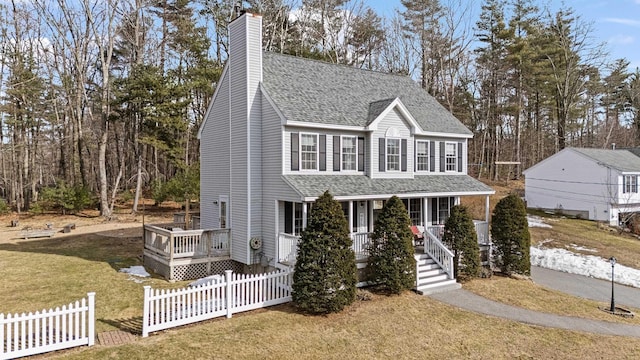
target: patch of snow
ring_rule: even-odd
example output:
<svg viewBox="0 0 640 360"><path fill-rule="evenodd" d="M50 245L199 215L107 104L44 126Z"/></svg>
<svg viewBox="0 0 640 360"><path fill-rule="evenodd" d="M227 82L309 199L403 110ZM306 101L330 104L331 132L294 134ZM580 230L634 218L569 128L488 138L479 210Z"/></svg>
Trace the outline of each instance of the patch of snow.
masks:
<svg viewBox="0 0 640 360"><path fill-rule="evenodd" d="M133 276L142 277L150 277L150 275L145 269L143 266L132 266L128 268L123 268L119 270L120 272L127 273Z"/></svg>
<svg viewBox="0 0 640 360"><path fill-rule="evenodd" d="M572 248L575 250L581 251L592 252L596 253L599 252L595 249L588 248L577 245L572 243L571 245L570 243L571 248Z"/></svg>
<svg viewBox="0 0 640 360"><path fill-rule="evenodd" d="M198 279L188 284L189 287L194 287L214 282L216 283L224 279L225 278L221 275L212 275L210 276Z"/></svg>
<svg viewBox="0 0 640 360"><path fill-rule="evenodd" d="M544 221L541 217L529 215L527 216L528 226L531 227L550 228L552 228L552 226L544 222Z"/></svg>
<svg viewBox="0 0 640 360"><path fill-rule="evenodd" d="M574 253L565 249L530 247L530 253L531 265L574 274L582 275L605 280L611 280L611 265L608 259L592 255L583 255ZM622 284L640 288L640 270L617 264L615 266L615 282Z"/></svg>

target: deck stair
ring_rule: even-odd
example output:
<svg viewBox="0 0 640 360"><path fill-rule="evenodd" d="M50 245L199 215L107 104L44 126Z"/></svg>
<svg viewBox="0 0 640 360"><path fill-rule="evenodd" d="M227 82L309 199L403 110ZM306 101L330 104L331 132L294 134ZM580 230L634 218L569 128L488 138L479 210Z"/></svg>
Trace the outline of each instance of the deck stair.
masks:
<svg viewBox="0 0 640 360"><path fill-rule="evenodd" d="M455 290L461 288L461 285L454 279L450 279L448 274L427 254L417 254L415 255L417 266L416 278L417 282L415 290L419 293L425 295Z"/></svg>

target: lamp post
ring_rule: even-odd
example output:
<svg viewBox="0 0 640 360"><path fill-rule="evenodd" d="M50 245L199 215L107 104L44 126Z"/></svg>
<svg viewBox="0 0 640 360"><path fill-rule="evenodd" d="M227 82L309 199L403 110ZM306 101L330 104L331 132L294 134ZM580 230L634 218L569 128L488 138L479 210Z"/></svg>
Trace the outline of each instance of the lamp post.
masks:
<svg viewBox="0 0 640 360"><path fill-rule="evenodd" d="M611 298L610 311L615 314L615 309L614 290L614 267L616 263L616 258L612 256L609 260L611 264L612 268L611 285Z"/></svg>

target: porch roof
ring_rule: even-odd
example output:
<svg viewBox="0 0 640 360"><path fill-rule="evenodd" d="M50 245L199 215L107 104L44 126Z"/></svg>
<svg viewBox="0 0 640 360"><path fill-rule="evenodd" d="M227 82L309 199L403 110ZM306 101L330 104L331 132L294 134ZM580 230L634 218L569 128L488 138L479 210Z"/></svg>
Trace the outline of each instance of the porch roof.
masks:
<svg viewBox="0 0 640 360"><path fill-rule="evenodd" d="M387 198L393 195L414 197L433 196L485 195L490 195L496 193L492 188L468 175L424 175L416 176L412 179L374 179L364 175L284 175L283 179L296 191L301 195L304 201L313 201L325 191L328 190L336 198L344 200L350 199L377 198Z"/></svg>

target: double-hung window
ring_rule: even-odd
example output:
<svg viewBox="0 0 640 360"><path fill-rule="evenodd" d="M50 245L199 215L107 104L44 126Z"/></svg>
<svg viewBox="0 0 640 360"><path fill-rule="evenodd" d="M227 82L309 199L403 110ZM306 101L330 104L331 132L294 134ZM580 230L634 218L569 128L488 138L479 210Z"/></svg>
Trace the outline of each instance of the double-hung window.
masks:
<svg viewBox="0 0 640 360"><path fill-rule="evenodd" d="M400 139L388 138L386 140L386 171L400 171L401 169L400 165L401 151L401 143Z"/></svg>
<svg viewBox="0 0 640 360"><path fill-rule="evenodd" d="M416 171L429 171L429 141L416 141Z"/></svg>
<svg viewBox="0 0 640 360"><path fill-rule="evenodd" d="M302 133L300 136L300 150L301 166L301 170L317 170L318 168L317 164L318 154L318 134L306 134Z"/></svg>
<svg viewBox="0 0 640 360"><path fill-rule="evenodd" d="M635 175L625 175L623 178L623 193L637 193L638 191L638 184L637 179L639 178Z"/></svg>
<svg viewBox="0 0 640 360"><path fill-rule="evenodd" d="M445 171L450 172L457 171L457 143L453 143L447 142L445 145Z"/></svg>
<svg viewBox="0 0 640 360"><path fill-rule="evenodd" d="M341 141L341 148L342 170L345 171L357 171L357 137L353 136L342 136Z"/></svg>

